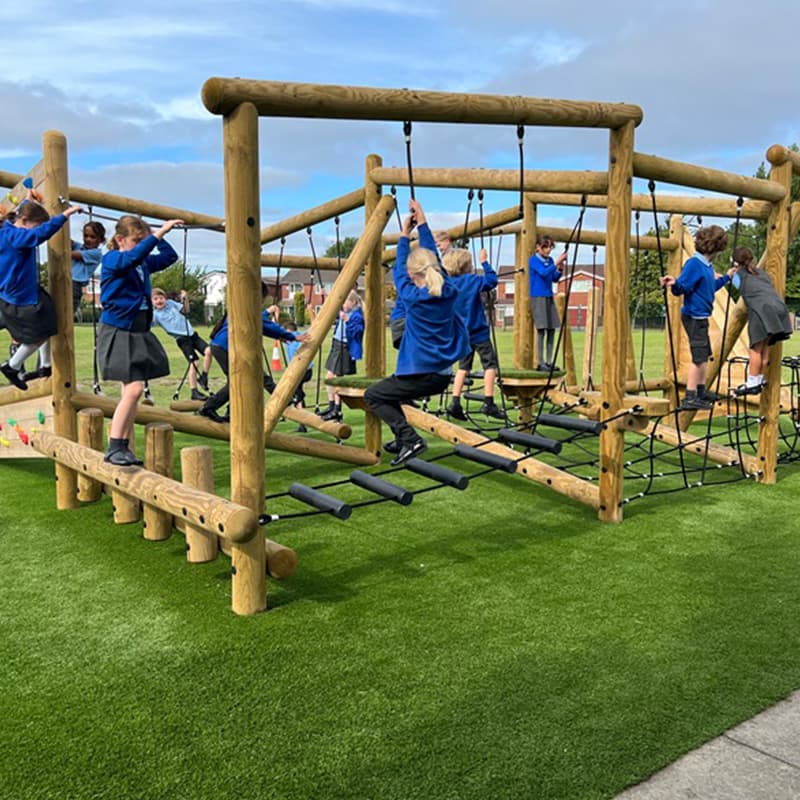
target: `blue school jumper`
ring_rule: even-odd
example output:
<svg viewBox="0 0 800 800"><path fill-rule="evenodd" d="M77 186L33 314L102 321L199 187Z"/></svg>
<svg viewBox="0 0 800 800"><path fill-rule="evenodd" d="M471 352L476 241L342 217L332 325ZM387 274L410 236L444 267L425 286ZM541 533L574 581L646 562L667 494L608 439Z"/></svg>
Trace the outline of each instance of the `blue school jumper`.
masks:
<svg viewBox="0 0 800 800"><path fill-rule="evenodd" d="M540 254L534 253L529 260L529 284L531 297L553 297L552 284L560 279L561 273L556 266L554 260L550 257L543 258Z"/></svg>
<svg viewBox="0 0 800 800"><path fill-rule="evenodd" d="M713 311L714 293L732 280L727 274L717 277L709 260L703 254L697 254L686 261L679 276L671 288L672 294L678 296L683 295L684 299L681 314L691 318L700 319L709 317Z"/></svg>
<svg viewBox="0 0 800 800"><path fill-rule="evenodd" d="M92 278L97 268L101 265L102 255L102 250L99 248L86 248L84 244L79 245L75 242L72 242L72 249L80 252L81 258L72 260L72 280L78 283L87 284Z"/></svg>
<svg viewBox="0 0 800 800"><path fill-rule="evenodd" d="M484 275L470 273L457 276L451 278L458 292L458 299L456 305L456 313L463 319L467 329L470 343L472 347L490 339L490 330L481 298L481 293L495 288L498 283L498 278L496 273L488 262L484 262L482 266L484 270Z"/></svg>
<svg viewBox="0 0 800 800"><path fill-rule="evenodd" d="M285 329L271 320L266 310L262 311L262 332L263 336L277 339L285 341L293 341L297 338L296 334ZM228 332L228 319L226 315L219 329L211 339L211 345L219 348L228 351L229 347Z"/></svg>

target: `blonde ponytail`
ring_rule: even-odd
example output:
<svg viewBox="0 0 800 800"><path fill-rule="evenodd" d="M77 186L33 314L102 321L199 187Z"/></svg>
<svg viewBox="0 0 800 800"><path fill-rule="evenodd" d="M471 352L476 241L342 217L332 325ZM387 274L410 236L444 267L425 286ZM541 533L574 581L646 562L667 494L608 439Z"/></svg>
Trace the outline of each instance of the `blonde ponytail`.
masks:
<svg viewBox="0 0 800 800"><path fill-rule="evenodd" d="M440 270L436 254L432 251L422 247L418 247L410 253L407 263L407 269L410 275L423 275L425 285L430 295L436 297L441 296L444 278Z"/></svg>

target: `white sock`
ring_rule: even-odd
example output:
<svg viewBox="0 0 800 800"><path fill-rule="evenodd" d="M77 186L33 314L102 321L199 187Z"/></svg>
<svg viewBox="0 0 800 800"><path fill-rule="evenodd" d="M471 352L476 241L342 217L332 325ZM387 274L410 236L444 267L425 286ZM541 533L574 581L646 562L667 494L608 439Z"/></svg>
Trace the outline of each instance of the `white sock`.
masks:
<svg viewBox="0 0 800 800"><path fill-rule="evenodd" d="M48 339L41 345L40 350L39 359L40 357L40 363L42 367L51 367L51 349L50 340Z"/></svg>
<svg viewBox="0 0 800 800"><path fill-rule="evenodd" d="M763 380L763 375L748 375L746 381L746 386L751 387L757 386L761 384Z"/></svg>
<svg viewBox="0 0 800 800"><path fill-rule="evenodd" d="M38 348L38 344L20 344L13 356L9 360L9 365L18 372L26 359L34 353L35 353Z"/></svg>

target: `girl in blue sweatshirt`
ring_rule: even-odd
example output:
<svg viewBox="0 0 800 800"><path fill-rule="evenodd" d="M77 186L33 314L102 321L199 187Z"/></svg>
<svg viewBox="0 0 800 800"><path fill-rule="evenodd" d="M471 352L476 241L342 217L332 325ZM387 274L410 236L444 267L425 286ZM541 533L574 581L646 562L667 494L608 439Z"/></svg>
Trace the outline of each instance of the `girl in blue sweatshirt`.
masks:
<svg viewBox="0 0 800 800"><path fill-rule="evenodd" d="M535 253L529 258L529 283L531 311L536 329L539 358L538 370L551 371L552 365L555 329L560 326L560 319L554 302L552 284L560 280L563 267L567 259L566 250L554 261L551 255L554 244L553 238L545 234L537 235ZM547 334L547 342L545 351L545 334Z"/></svg>
<svg viewBox="0 0 800 800"><path fill-rule="evenodd" d="M44 343L42 354L42 368L50 368L49 338L57 333L55 306L49 294L39 285L36 247L58 232L71 215L80 211L80 207L70 207L52 219L44 207L37 202L38 194L30 190L26 200L17 209L13 223L7 219L0 228L0 328L7 328L12 337L19 345L9 360L0 365L0 371L13 385L22 390L29 388L20 374L24 361Z"/></svg>
<svg viewBox="0 0 800 800"><path fill-rule="evenodd" d="M668 275L659 279L662 286L670 288L673 295L684 297L681 313L682 324L689 340L692 362L687 369L686 394L681 407L686 410L709 410L720 397L706 389L707 362L711 355L708 318L712 315L715 292L731 281L735 268L731 268L726 275L720 276L716 274L712 265L713 259L726 249L728 235L721 226L713 225L698 230L695 236L695 246L696 254L686 261L678 278Z"/></svg>
<svg viewBox="0 0 800 800"><path fill-rule="evenodd" d="M399 349L395 374L371 386L364 394L366 405L391 428L396 440L386 443L384 449L395 456L391 463L395 466L421 454L427 447L426 443L407 422L401 404L424 397L441 393L448 386L452 373L452 364L468 354L470 347L466 327L456 312L458 293L452 281L441 269L433 237L419 202L412 199L410 203L411 215L404 220L402 234L398 244L393 276L398 295L406 308L406 325ZM411 253L409 235L417 224L420 246Z"/></svg>
<svg viewBox="0 0 800 800"><path fill-rule="evenodd" d="M469 250L450 248L442 257L444 269L452 278L458 292L457 313L464 321L468 332L471 350L469 354L459 362L453 386L451 402L446 412L457 419L466 420L466 415L460 404L460 397L467 374L471 371L476 350L484 371L484 400L479 412L493 418L504 420L505 416L494 400L494 390L498 364L497 355L491 341L491 334L482 300L482 293L490 291L497 286L498 277L488 260L486 248L481 248L479 255L483 269L483 275L474 274L472 257Z"/></svg>
<svg viewBox="0 0 800 800"><path fill-rule="evenodd" d="M150 274L166 269L178 259L177 253L163 237L182 220L175 219L165 222L154 234L142 219L127 214L119 219L107 253L102 259L101 278L101 302L102 310L97 336L98 363L103 379L121 381L122 393L112 418L105 461L118 466L142 465L128 447L133 431L137 406L147 380L169 374L169 363L163 347L151 331L152 313ZM158 254L150 254L155 248Z"/></svg>
<svg viewBox="0 0 800 800"><path fill-rule="evenodd" d="M335 328L330 352L325 364L326 370L326 378L355 374L357 369L356 363L363 355L363 338L364 328L363 301L355 290L351 290L344 303ZM342 420L340 398L333 387L327 386L326 390L329 401L329 408L319 416L324 420Z"/></svg>

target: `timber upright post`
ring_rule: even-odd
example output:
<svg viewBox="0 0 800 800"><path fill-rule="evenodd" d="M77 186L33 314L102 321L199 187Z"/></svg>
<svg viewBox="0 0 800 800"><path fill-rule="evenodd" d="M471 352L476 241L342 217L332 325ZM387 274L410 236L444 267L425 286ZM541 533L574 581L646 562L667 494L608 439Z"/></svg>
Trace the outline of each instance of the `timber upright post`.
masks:
<svg viewBox="0 0 800 800"><path fill-rule="evenodd" d="M51 338L52 378L54 418L54 433L73 441L77 441L77 416L70 399L75 387L75 356L71 274L71 249L70 226L68 221L60 231L48 240L47 251L49 290L56 309L58 334ZM45 176L44 197L46 208L52 217L62 213L61 197L68 197L69 191L66 137L58 131L50 130L43 134L43 159ZM79 507L77 473L61 464L55 463L57 509L71 509Z"/></svg>
<svg viewBox="0 0 800 800"><path fill-rule="evenodd" d="M664 374L670 382L670 388L667 393L672 408L676 408L680 401L675 380L679 380L681 332L682 328L680 306L680 298L675 297L667 290L668 301L664 312L669 318L671 337L665 332ZM682 268L684 252L682 245L684 234L683 216L674 213L670 218L669 238L677 243L677 247L669 252L666 274L677 278ZM673 353L675 361L673 365Z"/></svg>
<svg viewBox="0 0 800 800"><path fill-rule="evenodd" d="M252 434L263 429L264 403L261 358L261 300L259 174L258 141L258 115L252 103L242 103L223 118L226 242L230 352L230 443L231 499L260 515L263 510L265 491L265 455L263 437ZM259 531L251 540L232 545L232 608L236 614L254 614L266 609L266 554L263 534Z"/></svg>
<svg viewBox="0 0 800 800"><path fill-rule="evenodd" d="M772 162L769 178L785 190L784 198L774 203L767 221L766 269L779 296L783 298L785 294L787 259L789 242L791 199L792 163L779 158ZM768 370L765 376L766 385L761 394L760 408L761 420L759 432L757 453L761 469L759 482L773 484L777 479L777 449L781 379L782 342L778 342L770 347ZM768 158L775 151L771 147L767 154Z"/></svg>
<svg viewBox="0 0 800 800"><path fill-rule="evenodd" d="M629 327L628 292L629 252L631 221L634 134L635 122L630 122L610 131L609 150L609 171L603 346L602 381L602 419L616 415L621 407L624 394L627 340ZM600 433L600 474L599 478L600 500L599 520L609 522L622 521L624 433L620 427L610 424Z"/></svg>
<svg viewBox="0 0 800 800"><path fill-rule="evenodd" d="M537 221L537 206L523 195L523 215L521 231L517 238L515 288L515 313L514 326L515 334L519 330L518 338L515 342L514 367L529 370L534 366L534 338L533 328L534 322L531 311L530 294L529 260L535 249ZM541 353L538 358L541 362Z"/></svg>
<svg viewBox="0 0 800 800"><path fill-rule="evenodd" d="M382 243L380 238L369 254L366 264L365 275L365 322L364 349L366 378L377 378L386 375L386 341L384 321L385 295L385 281L382 263ZM374 153L366 157L366 169L364 202L365 224L370 220L381 198L382 187L370 179L371 170L382 166L382 158ZM365 449L379 455L381 450L381 420L368 409L365 415Z"/></svg>

